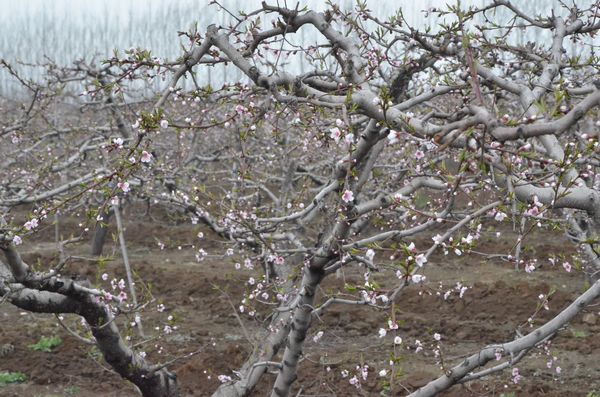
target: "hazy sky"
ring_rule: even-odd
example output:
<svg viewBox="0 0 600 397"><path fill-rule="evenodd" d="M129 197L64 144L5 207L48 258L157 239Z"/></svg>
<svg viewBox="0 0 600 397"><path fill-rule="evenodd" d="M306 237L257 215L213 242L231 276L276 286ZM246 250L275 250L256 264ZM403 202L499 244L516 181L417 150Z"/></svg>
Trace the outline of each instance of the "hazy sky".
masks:
<svg viewBox="0 0 600 397"><path fill-rule="evenodd" d="M187 29L198 21L200 31L204 32L208 25L214 23L226 25L231 18L216 6L209 6L209 0L0 0L0 57L12 63L19 61L33 64L44 62L46 56L60 64L66 65L82 57L89 59L92 55L99 54L98 59L109 57L114 49L125 49L135 46L151 49L153 55L171 59L181 54L180 39L176 32ZM425 18L423 10L431 6L444 7L455 0L367 0L368 6L379 18L385 18L401 6L405 17L414 27L434 23L433 18ZM260 8L261 0L219 0L224 7L234 12L240 9L248 11ZM524 0L518 5L533 12L549 12L551 5L559 0ZM300 0L300 7L307 6L320 11L326 7L324 0ZM6 93L8 84L5 71L0 70L0 94ZM461 0L463 6L486 3L492 0ZM344 8L352 7L356 0L338 0L338 4ZM24 75L36 76L36 71L29 67L20 66ZM302 32L310 43L315 42L310 33ZM288 7L294 8L297 0L287 0ZM274 4L285 4L286 0L267 0ZM577 0L577 4L589 3L594 0Z"/></svg>
<svg viewBox="0 0 600 397"><path fill-rule="evenodd" d="M115 48L125 48L136 45L152 48L158 56L171 56L171 48L178 52L177 30L187 30L193 22L199 21L201 29L211 23L225 24L229 17L224 11L218 11L217 6L208 6L209 0L0 0L0 57L34 62L45 54L57 59L88 55L98 51L105 53ZM399 7L403 8L405 17L411 23L417 25L427 22L422 11L430 6L444 7L455 0L367 0L369 7L380 17L387 16ZM233 11L241 9L252 10L260 7L261 0L219 0L221 4ZM325 0L300 0L300 7L306 5L314 9L324 9ZM551 0L528 0L521 3L522 7L538 4L551 4ZM287 3L290 8L295 7L296 0L270 0L271 3ZM485 0L461 0L463 6L488 2ZM349 7L355 4L355 0L338 0L338 4ZM549 7L530 7L540 12ZM585 4L591 0L579 1Z"/></svg>

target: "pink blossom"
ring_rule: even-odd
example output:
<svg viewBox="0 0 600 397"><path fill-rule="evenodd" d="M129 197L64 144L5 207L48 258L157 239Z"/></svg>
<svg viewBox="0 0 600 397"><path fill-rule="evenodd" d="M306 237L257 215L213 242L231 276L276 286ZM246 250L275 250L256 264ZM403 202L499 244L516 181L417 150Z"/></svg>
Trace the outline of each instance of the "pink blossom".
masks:
<svg viewBox="0 0 600 397"><path fill-rule="evenodd" d="M498 211L497 211L494 217L495 220L499 222L502 222L507 216L504 212Z"/></svg>
<svg viewBox="0 0 600 397"><path fill-rule="evenodd" d="M564 271L571 272L572 268L571 264L568 262L564 262L563 264L563 268L566 270Z"/></svg>
<svg viewBox="0 0 600 397"><path fill-rule="evenodd" d="M502 356L502 354L503 350L499 348L498 347L495 351L495 357L497 361L501 360Z"/></svg>
<svg viewBox="0 0 600 397"><path fill-rule="evenodd" d="M520 380L521 377L519 373L519 369L515 367L515 368L512 369L512 382L516 384L518 384Z"/></svg>
<svg viewBox="0 0 600 397"><path fill-rule="evenodd" d="M313 338L313 341L316 343L321 339L324 333L322 332L324 331L318 331Z"/></svg>
<svg viewBox="0 0 600 397"><path fill-rule="evenodd" d="M121 189L124 193L126 193L130 191L130 186L129 182L125 182L127 181L123 182L119 182L117 183L117 187Z"/></svg>
<svg viewBox="0 0 600 397"><path fill-rule="evenodd" d="M368 372L369 366L365 364L360 370L361 370L361 375L364 381L366 381L368 376Z"/></svg>
<svg viewBox="0 0 600 397"><path fill-rule="evenodd" d="M153 156L152 154L146 151L143 151L141 156L140 161L143 163L148 163L152 160Z"/></svg>
<svg viewBox="0 0 600 397"><path fill-rule="evenodd" d="M237 104L239 105L236 105L235 110L238 114L243 115L249 110L241 104Z"/></svg>
<svg viewBox="0 0 600 397"><path fill-rule="evenodd" d="M341 137L341 131L339 128L335 127L331 129L330 130L330 138L332 138L338 144Z"/></svg>
<svg viewBox="0 0 600 397"><path fill-rule="evenodd" d="M534 271L535 270L535 266L531 263L529 263L525 265L525 269L526 273L530 273Z"/></svg>
<svg viewBox="0 0 600 397"><path fill-rule="evenodd" d="M373 260L375 255L375 251L371 249L368 249L366 252L365 256L368 260L372 261Z"/></svg>
<svg viewBox="0 0 600 397"><path fill-rule="evenodd" d="M24 227L28 230L32 230L38 227L39 223L38 219L34 218L30 220L26 222L25 221Z"/></svg>
<svg viewBox="0 0 600 397"><path fill-rule="evenodd" d="M425 276L417 274L413 274L411 277L411 281L416 284L421 283L419 282L424 282L426 278Z"/></svg>
<svg viewBox="0 0 600 397"><path fill-rule="evenodd" d="M418 160L422 159L425 155L423 151L419 150L418 149L415 153L415 158Z"/></svg>
<svg viewBox="0 0 600 397"><path fill-rule="evenodd" d="M195 256L197 261L200 262L204 260L204 259L208 254L204 249L200 248Z"/></svg>
<svg viewBox="0 0 600 397"><path fill-rule="evenodd" d="M22 240L21 237L17 236L14 236L12 240L12 241L14 245L18 245L22 244Z"/></svg>
<svg viewBox="0 0 600 397"><path fill-rule="evenodd" d="M218 375L218 380L222 383L224 383L232 381L232 378L230 376L224 375Z"/></svg>
<svg viewBox="0 0 600 397"><path fill-rule="evenodd" d="M349 190L345 190L342 196L342 200L347 203L348 203L354 200L354 196L353 192Z"/></svg>
<svg viewBox="0 0 600 397"><path fill-rule="evenodd" d="M394 130L390 130L387 136L388 142L391 145L393 145L399 142L399 140L401 133L398 131Z"/></svg>
<svg viewBox="0 0 600 397"><path fill-rule="evenodd" d="M416 344L415 353L418 353L423 350L423 346L420 340L415 340L415 346Z"/></svg>
<svg viewBox="0 0 600 397"><path fill-rule="evenodd" d="M354 141L354 135L353 133L349 133L345 135L344 139L344 143L350 145L348 144L352 144Z"/></svg>
<svg viewBox="0 0 600 397"><path fill-rule="evenodd" d="M247 257L244 261L244 267L249 270L251 270L253 269L253 265L251 260L248 258Z"/></svg>
<svg viewBox="0 0 600 397"><path fill-rule="evenodd" d="M417 266L422 267L426 262L427 264L427 259L425 255L423 254L418 254L415 259L415 264L416 262Z"/></svg>
<svg viewBox="0 0 600 397"><path fill-rule="evenodd" d="M540 213L540 212L537 206L533 206L532 208L526 211L526 214L530 216L535 217L539 215Z"/></svg>

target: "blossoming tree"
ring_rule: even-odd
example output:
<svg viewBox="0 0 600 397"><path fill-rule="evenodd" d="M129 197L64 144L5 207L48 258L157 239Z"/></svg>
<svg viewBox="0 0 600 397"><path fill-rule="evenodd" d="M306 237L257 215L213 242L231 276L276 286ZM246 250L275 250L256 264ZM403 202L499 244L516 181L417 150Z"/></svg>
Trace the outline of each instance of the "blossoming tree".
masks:
<svg viewBox="0 0 600 397"><path fill-rule="evenodd" d="M434 253L468 259L485 229L511 223L516 245L505 256L519 272L535 272L536 263L522 259L522 243L532 228L555 228L567 232L582 254L579 268L586 276L590 287L555 317L517 338L483 346L456 363L443 363L439 378L408 392L412 396L432 396L459 383L474 380L509 368L516 382L520 376L515 364L535 347L546 342L600 294L600 262L595 249L599 213L597 111L600 87L594 76L598 63L591 43L600 26L597 7L561 9L547 16L530 16L506 0L496 0L483 7L430 9L425 13L445 19L433 30L410 27L400 11L386 20L374 16L361 2L349 13L332 4L325 13L264 3L258 11L232 14L232 24L182 34L190 44L181 58L171 62L152 57L149 51L134 48L107 60L100 69L80 61L68 69L50 68L47 87L22 80L32 101L3 120L1 136L12 141L5 146L0 200L4 213L1 238L4 260L0 266L0 297L23 310L48 313L74 313L83 317L92 335L86 341L97 345L108 365L148 396L178 396L177 380L167 363L151 364L122 335L115 317L140 310L134 291L121 282L118 297L96 284L62 276L66 244L89 237L86 229L79 238L58 242L60 261L34 270L21 259L18 246L45 223L85 208L97 227L94 254L101 253L103 229L125 199L166 207L205 224L246 258L246 269L260 263L261 273L247 282L252 288L236 310L247 314L263 302L275 307L254 351L233 378L223 375L215 396L248 396L268 369L276 371L272 397L290 395L314 317L325 316L332 305L361 305L388 311L407 289L423 288ZM72 80L87 85L80 98L94 123L84 126L65 125L47 115L64 105L59 89ZM134 81L148 81L168 77L168 86L154 101L125 102ZM196 77L214 68L234 68L244 73L246 80L215 86L198 85ZM342 271L362 273L365 283L340 291L318 292L323 280ZM546 42L517 44L515 36L521 28L537 32ZM35 205L27 221L20 224L10 221L13 207ZM304 28L319 32L315 44L295 44L294 37ZM285 64L296 56L309 62L311 70L295 75ZM372 333L376 338L399 328L394 317ZM348 381L358 387L369 375L365 365ZM392 283L382 286L370 279L375 272L387 272ZM199 262L208 254L199 244L193 253ZM180 88L185 77L197 86L191 90ZM415 244L416 236L427 236L428 246ZM462 298L469 288L458 284L455 293ZM567 259L557 262L569 273L573 267ZM580 54L566 48L569 42L581 45ZM388 377L388 369L381 368L378 375ZM141 329L141 320L136 313L135 326ZM398 334L393 346L404 343Z"/></svg>

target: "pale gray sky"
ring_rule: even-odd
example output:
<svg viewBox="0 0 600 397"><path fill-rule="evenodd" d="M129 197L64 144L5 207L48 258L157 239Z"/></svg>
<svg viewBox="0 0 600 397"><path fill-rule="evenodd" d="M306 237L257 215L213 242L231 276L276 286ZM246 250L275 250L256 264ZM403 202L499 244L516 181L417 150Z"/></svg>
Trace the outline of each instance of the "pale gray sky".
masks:
<svg viewBox="0 0 600 397"><path fill-rule="evenodd" d="M62 65L69 64L75 59L100 54L99 59L110 56L113 49L124 49L134 46L150 49L155 56L174 58L181 54L177 31L186 30L195 22L199 23L200 30L204 31L207 25L214 23L225 25L230 17L215 6L208 6L210 0L0 0L0 57L13 63L17 60L33 64L43 62L46 55ZM379 18L388 16L401 6L406 19L416 27L434 22L431 18L426 19L422 11L430 6L444 7L446 3L454 3L454 0L368 0L369 7ZM252 10L260 7L261 0L220 0L221 4L234 11L241 9ZM518 5L538 12L549 11L549 5L559 0L527 0ZM308 5L312 9L323 10L326 6L324 0L300 0L300 6ZM0 94L7 92L6 74L0 69ZM463 6L484 3L488 0L462 0ZM355 0L338 0L339 5L349 7L355 4ZM288 6L294 8L297 0L287 0ZM285 4L286 0L270 0L271 3ZM594 0L579 0L577 4L588 3ZM36 73L25 68L23 74ZM313 41L308 33L306 39Z"/></svg>

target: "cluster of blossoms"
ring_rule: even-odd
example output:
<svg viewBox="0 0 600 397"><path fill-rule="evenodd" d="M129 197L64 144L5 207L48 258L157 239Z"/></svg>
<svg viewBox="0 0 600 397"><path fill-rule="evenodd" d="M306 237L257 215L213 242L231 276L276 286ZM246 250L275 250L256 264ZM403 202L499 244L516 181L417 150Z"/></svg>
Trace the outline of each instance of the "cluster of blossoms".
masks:
<svg viewBox="0 0 600 397"><path fill-rule="evenodd" d="M552 341L546 341L542 346L545 355L549 357L546 363L546 368L550 369L554 368L554 372L559 376L562 372L562 368L559 366L555 365L558 360L557 356L551 354L549 346L550 346L551 342Z"/></svg>
<svg viewBox="0 0 600 397"><path fill-rule="evenodd" d="M356 373L348 380L350 384L358 389L362 388L361 387L361 381L366 381L368 377L369 366L366 364L362 365L356 365ZM341 373L342 378L347 378L349 375L349 371L345 370L342 370Z"/></svg>
<svg viewBox="0 0 600 397"><path fill-rule="evenodd" d="M355 139L354 134L344 129L344 122L340 119L336 119L336 126L329 130L329 137L334 140L335 143L338 144L341 142L346 145L354 144Z"/></svg>
<svg viewBox="0 0 600 397"><path fill-rule="evenodd" d="M47 212L45 209L39 210L37 209L33 211L35 215L34 217L24 223L23 227L28 231L31 231L37 229L40 223L40 221L47 218ZM15 242L16 244L20 244L22 241L17 235L13 240L16 238L17 243Z"/></svg>
<svg viewBox="0 0 600 397"><path fill-rule="evenodd" d="M567 272L571 272L573 267L569 261L562 261L562 265L563 269ZM559 261L556 259L551 257L551 258L548 259L549 261L552 265L556 265Z"/></svg>
<svg viewBox="0 0 600 397"><path fill-rule="evenodd" d="M246 313L251 317L256 317L256 310L253 305L256 303L263 304L270 304L272 300L279 302L285 302L288 298L287 294L278 293L278 289L283 282L277 278L270 283L266 282L266 276L263 275L259 281L253 277L249 277L246 282L247 286L253 288L245 294L238 309L240 313Z"/></svg>
<svg viewBox="0 0 600 397"><path fill-rule="evenodd" d="M119 301L119 303L126 301L128 297L125 291L127 285L123 279L116 280L118 279L114 278L110 282L111 288L113 292L104 291L103 297L105 301L109 302L115 299ZM107 273L103 273L100 278L104 281L108 281L109 277ZM115 296L115 293L118 289L118 292Z"/></svg>
<svg viewBox="0 0 600 397"><path fill-rule="evenodd" d="M461 256L465 252L473 248L475 244L475 242L479 240L481 236L481 232L482 224L478 224L474 234L468 233L467 236L455 240L453 236L447 237L447 243L441 234L436 234L432 239L435 245L441 246L443 251L444 255L448 255L451 249L456 256Z"/></svg>
<svg viewBox="0 0 600 397"><path fill-rule="evenodd" d="M384 294L379 294L377 290L376 285L370 281L370 273L366 272L363 276L365 281L363 286L364 287L360 289L360 293L363 301L367 303L372 305L376 305L379 299L385 305L389 300L388 296Z"/></svg>
<svg viewBox="0 0 600 397"><path fill-rule="evenodd" d="M254 221L257 219L256 208L252 208L252 212L250 212L243 210L236 212L230 211L218 222L219 226L224 227L233 234L243 231L243 230L239 224L243 224L247 221ZM228 199L231 197L227 197Z"/></svg>
<svg viewBox="0 0 600 397"><path fill-rule="evenodd" d="M204 249L201 248L200 247L195 255L197 262L199 262L203 261L208 254Z"/></svg>
<svg viewBox="0 0 600 397"><path fill-rule="evenodd" d="M231 377L227 375L221 374L222 375L218 375L217 379L222 383L232 382L232 378Z"/></svg>
<svg viewBox="0 0 600 397"><path fill-rule="evenodd" d="M537 262L538 262L537 258L533 258L532 260L526 262L523 260L520 261L520 264L525 263L524 269L526 272L527 273L532 273L537 267Z"/></svg>
<svg viewBox="0 0 600 397"><path fill-rule="evenodd" d="M18 145L21 141L21 138L18 133L12 132L10 136L11 136L11 142L16 145L17 143Z"/></svg>
<svg viewBox="0 0 600 397"><path fill-rule="evenodd" d="M528 205L528 210L524 213L528 216L535 217L540 217L543 215L544 211L543 209L544 205L539 201L538 197L534 195L532 201L533 202Z"/></svg>
<svg viewBox="0 0 600 397"><path fill-rule="evenodd" d="M173 315L169 315L167 318L168 323L163 326L162 331L163 333L167 335L172 333L179 328L175 325L173 325L175 319ZM156 331L161 331L161 327L157 326L155 328ZM132 323L132 327L136 324Z"/></svg>
<svg viewBox="0 0 600 397"><path fill-rule="evenodd" d="M394 331L398 330L398 326L397 322L389 318L388 323L388 328L390 331ZM388 331L386 328L380 328L378 332L378 334L379 338L383 338L387 335ZM402 344L403 339L399 336L395 336L394 339L394 345L398 345Z"/></svg>
<svg viewBox="0 0 600 397"><path fill-rule="evenodd" d="M283 256L277 255L272 255L272 254L267 257L267 261L279 266L283 265L285 263L285 259Z"/></svg>
<svg viewBox="0 0 600 397"><path fill-rule="evenodd" d="M447 290L442 294L441 290L443 289L442 283L440 282L439 286L439 290L436 294L441 297L446 301L450 298L453 293L457 293L460 300L461 299L463 298L465 293L469 288L470 287L465 286L460 282L456 282L455 286L452 288Z"/></svg>
<svg viewBox="0 0 600 397"><path fill-rule="evenodd" d="M521 376L517 367L514 367L511 372L511 380L514 384L518 384L520 382L521 378Z"/></svg>
<svg viewBox="0 0 600 397"><path fill-rule="evenodd" d="M246 258L245 260L244 258L244 268L248 270L252 270L254 269L254 265L251 259L250 258ZM236 262L234 266L236 270L240 270L242 266L239 262Z"/></svg>
<svg viewBox="0 0 600 397"><path fill-rule="evenodd" d="M36 229L39 225L39 221L37 218L33 218L23 224L24 228L29 231Z"/></svg>

